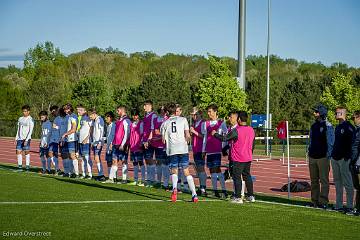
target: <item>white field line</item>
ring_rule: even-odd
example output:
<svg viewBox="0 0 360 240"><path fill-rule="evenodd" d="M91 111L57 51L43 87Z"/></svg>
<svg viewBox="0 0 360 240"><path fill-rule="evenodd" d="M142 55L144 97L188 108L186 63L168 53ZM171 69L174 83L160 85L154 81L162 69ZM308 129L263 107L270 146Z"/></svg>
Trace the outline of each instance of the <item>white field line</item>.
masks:
<svg viewBox="0 0 360 240"><path fill-rule="evenodd" d="M157 202L161 203L162 202L164 203L171 202L171 200L167 200L145 199L140 199L138 200L100 200L94 201L90 200L84 201L36 201L28 202L24 201L16 202L0 202L0 206L3 205L28 205L47 204L51 205L68 204L87 204L108 203L152 203ZM277 205L289 207L303 208L317 210L324 211L323 209L313 208L307 207L307 206L284 203L273 202L260 200L256 200L256 202L272 205ZM202 203L211 202L226 202L222 200L212 199L204 199L198 201ZM177 200L177 202L188 202L190 201L182 200ZM253 203L245 203L245 205L251 204L255 204Z"/></svg>

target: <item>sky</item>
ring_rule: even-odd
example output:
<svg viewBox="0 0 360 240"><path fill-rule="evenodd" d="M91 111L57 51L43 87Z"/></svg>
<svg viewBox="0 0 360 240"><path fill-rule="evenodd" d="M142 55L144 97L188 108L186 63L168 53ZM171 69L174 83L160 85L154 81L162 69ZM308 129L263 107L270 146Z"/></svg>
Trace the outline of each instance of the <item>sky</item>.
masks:
<svg viewBox="0 0 360 240"><path fill-rule="evenodd" d="M237 57L238 15L239 0L60 0L0 0L0 68L11 63L21 68L24 54L38 43L50 41L65 55L81 51L94 46L105 48L111 46L127 53L146 51L152 51L159 55L168 53L210 55ZM300 61L313 62L320 62L328 66L336 62L342 62L354 67L360 67L360 1L356 0L271 0L271 24L270 53L283 58L293 58ZM266 55L267 35L267 0L246 0L246 55Z"/></svg>

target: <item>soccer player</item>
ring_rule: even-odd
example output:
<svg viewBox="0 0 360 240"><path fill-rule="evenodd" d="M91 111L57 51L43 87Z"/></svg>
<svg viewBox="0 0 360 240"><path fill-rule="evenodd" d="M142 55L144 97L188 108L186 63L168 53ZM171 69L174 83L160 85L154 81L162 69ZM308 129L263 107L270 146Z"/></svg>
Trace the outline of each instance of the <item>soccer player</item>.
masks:
<svg viewBox="0 0 360 240"><path fill-rule="evenodd" d="M22 154L24 151L26 162L26 170L28 171L30 168L30 146L32 131L33 133L34 123L33 119L30 115L30 106L25 104L22 108L22 110L23 116L18 119L17 126L17 133L16 135L14 144L16 144L16 152L18 164L18 168L22 171Z"/></svg>
<svg viewBox="0 0 360 240"><path fill-rule="evenodd" d="M80 108L79 105L77 109L78 113L79 126L78 131L78 143L79 158L81 159L82 175L80 178L92 179L92 162L90 158L90 136L92 124L92 122L86 112L86 108L82 106Z"/></svg>
<svg viewBox="0 0 360 240"><path fill-rule="evenodd" d="M114 113L112 111L108 111L110 112L105 113L105 121L107 125L106 138L106 150L105 159L107 163L108 173L108 177L110 174L112 163L112 144L115 134L115 122L114 124L115 117ZM117 178L117 174L116 172L114 177L115 179Z"/></svg>
<svg viewBox="0 0 360 240"><path fill-rule="evenodd" d="M230 150L231 161L233 162L233 176L235 191L234 198L231 203L235 203L242 204L244 199L241 198L242 188L242 177L244 180L246 185L247 191L247 201L251 202L255 202L255 198L253 192L253 185L252 178L250 172L252 157L254 146L255 133L251 126L247 126L248 114L244 111L240 111L238 112L231 112L229 115L229 120L232 127L229 132L225 135L220 135L216 130L212 130L211 135L218 139L222 141L231 141Z"/></svg>
<svg viewBox="0 0 360 240"><path fill-rule="evenodd" d="M134 170L134 185L143 186L144 186L145 180L145 170L144 161L143 150L141 141L143 133L143 122L139 120L139 112L135 111L132 117L133 121L131 124L130 129L130 157L133 164ZM139 167L141 171L141 177L142 181L139 181Z"/></svg>
<svg viewBox="0 0 360 240"><path fill-rule="evenodd" d="M102 117L98 115L96 109L92 108L89 112L90 119L94 122L92 122L91 141L92 151L94 155L94 159L97 165L98 175L97 181L105 181L105 177L103 172L103 168L101 160L101 154L102 148L104 144L103 142L104 128L104 121Z"/></svg>
<svg viewBox="0 0 360 240"><path fill-rule="evenodd" d="M181 185L182 181L184 183L183 190L185 192L189 192L189 187L186 179L183 172L182 168L179 168L178 175L178 193L181 193ZM176 109L175 116L181 116L182 114L182 108L180 104L176 104Z"/></svg>
<svg viewBox="0 0 360 240"><path fill-rule="evenodd" d="M49 147L49 156L52 163L54 164L55 168L55 175L59 175L61 172L59 165L58 159L59 155L60 129L63 123L63 119L59 114L59 107L54 105L50 107L50 110L51 114L54 118L53 122L52 123L51 133Z"/></svg>
<svg viewBox="0 0 360 240"><path fill-rule="evenodd" d="M40 157L42 165L42 174L50 174L51 172L51 159L49 156L49 146L52 126L50 121L48 119L48 114L46 111L42 111L39 113L39 117L41 122L41 137L39 153L40 153Z"/></svg>
<svg viewBox="0 0 360 240"><path fill-rule="evenodd" d="M62 137L67 131L66 114L64 111L64 106L66 105L62 105L59 109L59 116L61 119L60 123L61 123L59 131L59 139L60 137L59 144L59 151L60 155L59 155L62 159L63 167L64 173L63 171L63 176L67 176L65 174L65 172L69 173L69 162L67 161L65 161L68 154L66 148L63 146L65 146L65 142L63 138Z"/></svg>
<svg viewBox="0 0 360 240"><path fill-rule="evenodd" d="M63 159L65 165L64 174L65 177L73 177L77 178L79 177L79 173L78 160L76 157L76 145L77 137L76 133L77 125L77 116L73 113L73 109L72 105L69 103L64 105L64 111L66 115L65 120L66 124L66 131L62 136L61 141L63 141L64 142L63 151L64 154ZM72 173L72 169L73 167L73 171Z"/></svg>
<svg viewBox="0 0 360 240"><path fill-rule="evenodd" d="M114 183L115 174L118 168L118 162L121 161L122 165L122 183L125 184L127 183L128 159L128 149L130 134L130 128L131 122L126 113L126 106L117 106L117 112L120 118L116 121L115 126L115 134L114 139L112 143L113 153L113 160L109 178L109 179L103 183Z"/></svg>
<svg viewBox="0 0 360 240"><path fill-rule="evenodd" d="M177 197L178 168L182 168L188 182L192 195L192 202L198 202L198 199L194 183L193 178L190 174L189 169L189 164L188 143L190 139L189 127L187 119L183 117L175 116L176 110L176 104L170 104L168 110L170 118L164 122L162 134L163 140L166 145L166 152L169 157L170 162L170 166L172 175L171 176L173 188L171 200L176 203Z"/></svg>
<svg viewBox="0 0 360 240"><path fill-rule="evenodd" d="M227 128L225 122L219 119L217 113L219 108L214 104L210 104L207 109L207 113L209 118L205 123L206 130L202 133L206 139L205 145L205 149L207 158L207 167L209 168L211 176L212 186L216 197L221 197L217 189L217 179L219 180L225 198L228 196L226 191L224 175L221 171L221 159L222 149L227 143L222 143L219 139L215 138L211 133L214 129L220 135L227 133Z"/></svg>
<svg viewBox="0 0 360 240"><path fill-rule="evenodd" d="M143 107L144 107L145 115L143 120L144 130L142 141L143 144L145 149L144 152L144 158L146 163L147 173L147 182L146 186L151 188L155 181L155 162L153 158L154 153L154 149L149 142L150 141L151 141L152 136L152 132L154 129L154 120L157 116L152 110L153 104L151 100L147 100L146 102L145 100Z"/></svg>
<svg viewBox="0 0 360 240"><path fill-rule="evenodd" d="M167 118L166 114L166 110L164 106L161 106L158 110L158 115L154 120L154 128L150 144L155 150L156 167L157 177L157 181L156 186L161 188L162 178L164 176L163 188L166 189L168 188L169 176L170 178L169 168L167 162L167 158L166 154L165 149L164 150L165 145L162 140L161 131L160 133L160 128L162 124Z"/></svg>
<svg viewBox="0 0 360 240"><path fill-rule="evenodd" d="M196 171L199 178L200 184L198 194L206 196L207 195L206 190L206 184L207 176L205 170L205 161L204 157L205 149L205 139L202 133L206 131L205 122L202 118L202 112L195 107L190 114L192 118L193 122L192 126L190 128L190 133L192 137L192 148Z"/></svg>

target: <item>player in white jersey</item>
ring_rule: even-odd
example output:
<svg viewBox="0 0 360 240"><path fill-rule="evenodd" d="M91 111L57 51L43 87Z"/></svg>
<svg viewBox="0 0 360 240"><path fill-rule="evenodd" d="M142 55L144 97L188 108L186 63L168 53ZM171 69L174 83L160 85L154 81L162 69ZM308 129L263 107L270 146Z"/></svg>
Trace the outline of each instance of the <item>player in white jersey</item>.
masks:
<svg viewBox="0 0 360 240"><path fill-rule="evenodd" d="M178 168L182 168L188 182L192 195L192 202L198 202L198 199L193 178L190 174L189 169L189 162L188 143L190 140L189 126L188 122L186 118L175 115L176 111L176 104L169 104L168 111L170 115L169 119L165 121L162 127L162 134L163 140L166 146L166 152L169 157L170 162L170 166L172 175L171 176L173 187L171 198L172 202L176 202L177 198L178 169Z"/></svg>
<svg viewBox="0 0 360 240"><path fill-rule="evenodd" d="M113 150L112 148L112 144L115 134L115 124L114 119L115 121L115 116L113 112L112 111L108 111L110 112L105 113L105 121L107 125L106 136L106 150L105 159L107 163L108 172L108 176L110 175L110 171L112 166L112 154ZM114 178L117 179L117 172L115 172L115 174Z"/></svg>
<svg viewBox="0 0 360 240"><path fill-rule="evenodd" d="M89 112L90 119L93 121L92 124L91 139L91 143L92 151L94 155L94 159L97 165L98 172L98 176L97 180L100 181L105 181L105 177L103 172L103 168L100 156L101 156L102 146L103 148L104 142L103 138L104 132L104 121L102 117L98 115L96 109L91 109Z"/></svg>
<svg viewBox="0 0 360 240"><path fill-rule="evenodd" d="M16 144L16 152L18 164L18 168L22 171L22 153L26 154L25 155L26 163L26 170L28 171L30 168L30 146L32 131L33 133L34 123L33 119L30 115L30 106L25 104L22 108L22 110L23 116L18 119L17 126L17 133L16 135L14 144Z"/></svg>
<svg viewBox="0 0 360 240"><path fill-rule="evenodd" d="M182 168L179 168L178 175L178 187L177 185L178 192L182 191L187 192L189 192L189 188L188 183L184 174ZM178 116L182 116L182 108L180 104L176 104L176 110L175 115ZM183 189L182 186L182 182L183 184Z"/></svg>
<svg viewBox="0 0 360 240"><path fill-rule="evenodd" d="M66 120L66 128L67 132L62 135L62 140L64 143L63 160L65 165L64 174L65 177L71 176L72 177L78 178L79 176L79 172L78 161L75 154L76 148L77 134L76 136L77 120L77 116L73 113L73 109L72 105L68 103L68 104L64 105L64 111L66 115L65 122ZM74 175L71 175L72 169L73 167Z"/></svg>
<svg viewBox="0 0 360 240"><path fill-rule="evenodd" d="M78 145L79 149L78 150L80 160L81 158L82 175L80 178L92 179L92 162L90 158L90 136L92 124L92 121L87 114L86 111L85 107L80 107L82 108L78 108L78 119L80 119L78 131Z"/></svg>
<svg viewBox="0 0 360 240"><path fill-rule="evenodd" d="M55 167L55 175L59 175L61 171L60 170L58 159L59 155L58 156L59 150L60 134L60 130L61 126L63 123L63 119L59 114L59 107L57 106L51 106L50 109L51 114L54 118L53 122L52 123L51 133L49 147L49 156L51 161Z"/></svg>
<svg viewBox="0 0 360 240"><path fill-rule="evenodd" d="M59 117L61 118L60 125L59 133L60 137L59 144L59 150L60 156L62 159L63 167L63 171L64 169L63 176L65 173L65 169L68 168L68 161L65 161L66 158L64 158L68 155L67 151L64 146L65 144L64 139L62 139L62 137L67 131L66 118L66 114L64 111L64 105L59 108Z"/></svg>
<svg viewBox="0 0 360 240"><path fill-rule="evenodd" d="M49 156L49 148L51 133L52 125L50 121L48 119L48 114L46 111L42 111L39 113L39 117L41 121L41 132L40 147L39 152L42 165L42 174L50 174L51 172L51 159Z"/></svg>

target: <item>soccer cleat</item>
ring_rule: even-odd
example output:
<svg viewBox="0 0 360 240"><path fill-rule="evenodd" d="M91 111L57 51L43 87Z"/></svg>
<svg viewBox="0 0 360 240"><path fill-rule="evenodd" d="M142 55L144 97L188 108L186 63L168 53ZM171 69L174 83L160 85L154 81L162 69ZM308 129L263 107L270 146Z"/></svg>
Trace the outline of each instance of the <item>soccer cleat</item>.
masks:
<svg viewBox="0 0 360 240"><path fill-rule="evenodd" d="M97 181L102 181L100 182L105 181L106 181L106 180L105 176L101 175L103 176L98 176L97 179Z"/></svg>
<svg viewBox="0 0 360 240"><path fill-rule="evenodd" d="M46 174L50 175L51 174L51 170L46 170Z"/></svg>
<svg viewBox="0 0 360 240"><path fill-rule="evenodd" d="M30 171L30 166L26 166L26 170L27 172Z"/></svg>
<svg viewBox="0 0 360 240"><path fill-rule="evenodd" d="M65 173L61 176L66 177L70 177L70 174L69 173Z"/></svg>
<svg viewBox="0 0 360 240"><path fill-rule="evenodd" d="M113 179L108 179L108 180L101 182L104 183L110 183L114 184L115 183Z"/></svg>
<svg viewBox="0 0 360 240"><path fill-rule="evenodd" d="M177 189L173 189L171 196L171 200L172 202L176 202L177 200L177 193L178 193Z"/></svg>
<svg viewBox="0 0 360 240"><path fill-rule="evenodd" d="M253 203L255 202L255 197L254 196L250 196L246 198L247 201Z"/></svg>
<svg viewBox="0 0 360 240"><path fill-rule="evenodd" d="M88 180L92 180L92 176L86 176L85 179Z"/></svg>
<svg viewBox="0 0 360 240"><path fill-rule="evenodd" d="M139 182L136 181L128 183L128 185L133 186L137 186L139 184L137 183Z"/></svg>
<svg viewBox="0 0 360 240"><path fill-rule="evenodd" d="M193 197L192 195L192 202L197 203L199 200L197 196L198 195L194 195Z"/></svg>
<svg viewBox="0 0 360 240"><path fill-rule="evenodd" d="M139 181L137 186L144 187L145 186L144 183Z"/></svg>
<svg viewBox="0 0 360 240"><path fill-rule="evenodd" d="M243 200L240 198L238 198L234 197L231 201L231 203L238 204L243 204Z"/></svg>
<svg viewBox="0 0 360 240"><path fill-rule="evenodd" d="M223 192L223 196L226 200L228 198L228 194L226 190L221 191Z"/></svg>
<svg viewBox="0 0 360 240"><path fill-rule="evenodd" d="M219 190L214 190L214 195L216 198L220 198L221 197L218 191Z"/></svg>
<svg viewBox="0 0 360 240"><path fill-rule="evenodd" d="M43 175L47 174L47 171L46 170L42 170L41 173Z"/></svg>
<svg viewBox="0 0 360 240"><path fill-rule="evenodd" d="M87 177L83 175L82 175L78 178L81 179L85 179Z"/></svg>

